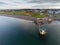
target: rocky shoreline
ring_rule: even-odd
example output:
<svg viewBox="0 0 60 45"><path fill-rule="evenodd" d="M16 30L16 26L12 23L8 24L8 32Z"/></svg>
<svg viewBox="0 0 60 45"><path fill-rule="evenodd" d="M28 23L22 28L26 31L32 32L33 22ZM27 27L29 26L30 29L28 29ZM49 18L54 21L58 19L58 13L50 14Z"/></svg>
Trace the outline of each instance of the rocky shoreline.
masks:
<svg viewBox="0 0 60 45"><path fill-rule="evenodd" d="M18 15L14 15L4 14L0 14L0 16L4 16L11 17L23 19L28 20L35 21L33 20L37 19L30 16L26 16Z"/></svg>

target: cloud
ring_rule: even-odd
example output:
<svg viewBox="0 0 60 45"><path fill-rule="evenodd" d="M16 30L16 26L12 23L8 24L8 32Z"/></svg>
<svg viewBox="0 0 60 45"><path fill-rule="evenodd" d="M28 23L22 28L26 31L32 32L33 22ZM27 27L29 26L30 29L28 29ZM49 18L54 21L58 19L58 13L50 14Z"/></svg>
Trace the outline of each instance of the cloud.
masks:
<svg viewBox="0 0 60 45"><path fill-rule="evenodd" d="M29 3L46 3L44 2L48 3L46 2L52 3L56 3L60 2L60 0L28 0Z"/></svg>
<svg viewBox="0 0 60 45"><path fill-rule="evenodd" d="M32 7L36 9L36 8L43 9L60 9L60 3L54 3L56 4L52 3L43 3L33 6Z"/></svg>
<svg viewBox="0 0 60 45"><path fill-rule="evenodd" d="M4 2L0 2L0 4L7 4Z"/></svg>
<svg viewBox="0 0 60 45"><path fill-rule="evenodd" d="M43 9L49 8L52 8L57 9L55 8L59 9L60 7L60 2L59 4L60 0L0 0L0 9L24 9L25 7L25 9L29 8L33 9L36 8L34 9L38 8Z"/></svg>

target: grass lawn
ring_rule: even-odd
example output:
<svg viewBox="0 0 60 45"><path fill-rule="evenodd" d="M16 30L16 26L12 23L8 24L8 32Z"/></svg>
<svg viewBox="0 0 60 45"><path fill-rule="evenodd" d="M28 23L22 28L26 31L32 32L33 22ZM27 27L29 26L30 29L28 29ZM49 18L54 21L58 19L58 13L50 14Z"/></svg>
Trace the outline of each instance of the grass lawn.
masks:
<svg viewBox="0 0 60 45"><path fill-rule="evenodd" d="M30 16L36 18L44 18L46 15L34 12L29 13L28 11L28 13L25 11L0 11L0 13L5 14L17 15L28 16Z"/></svg>

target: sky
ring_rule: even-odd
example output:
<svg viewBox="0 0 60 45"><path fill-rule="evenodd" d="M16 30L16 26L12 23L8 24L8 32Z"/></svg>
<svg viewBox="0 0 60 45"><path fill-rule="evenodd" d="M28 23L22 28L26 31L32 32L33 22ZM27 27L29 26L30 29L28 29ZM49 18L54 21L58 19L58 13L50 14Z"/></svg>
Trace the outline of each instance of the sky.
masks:
<svg viewBox="0 0 60 45"><path fill-rule="evenodd" d="M26 9L30 8L31 9L60 9L60 0L0 0L0 9Z"/></svg>

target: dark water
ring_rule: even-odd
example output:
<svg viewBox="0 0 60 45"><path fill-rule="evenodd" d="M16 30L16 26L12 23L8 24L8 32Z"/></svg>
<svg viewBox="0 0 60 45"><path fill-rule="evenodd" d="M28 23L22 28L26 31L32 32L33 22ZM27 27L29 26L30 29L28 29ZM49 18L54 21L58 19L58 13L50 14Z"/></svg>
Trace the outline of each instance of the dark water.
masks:
<svg viewBox="0 0 60 45"><path fill-rule="evenodd" d="M55 21L50 24L45 25L40 28L43 29L45 28L47 32L47 35L43 38L42 39L39 35L39 31L38 28L32 21L28 21L26 20L13 18L0 16L0 45L60 45L60 22L59 21Z"/></svg>

